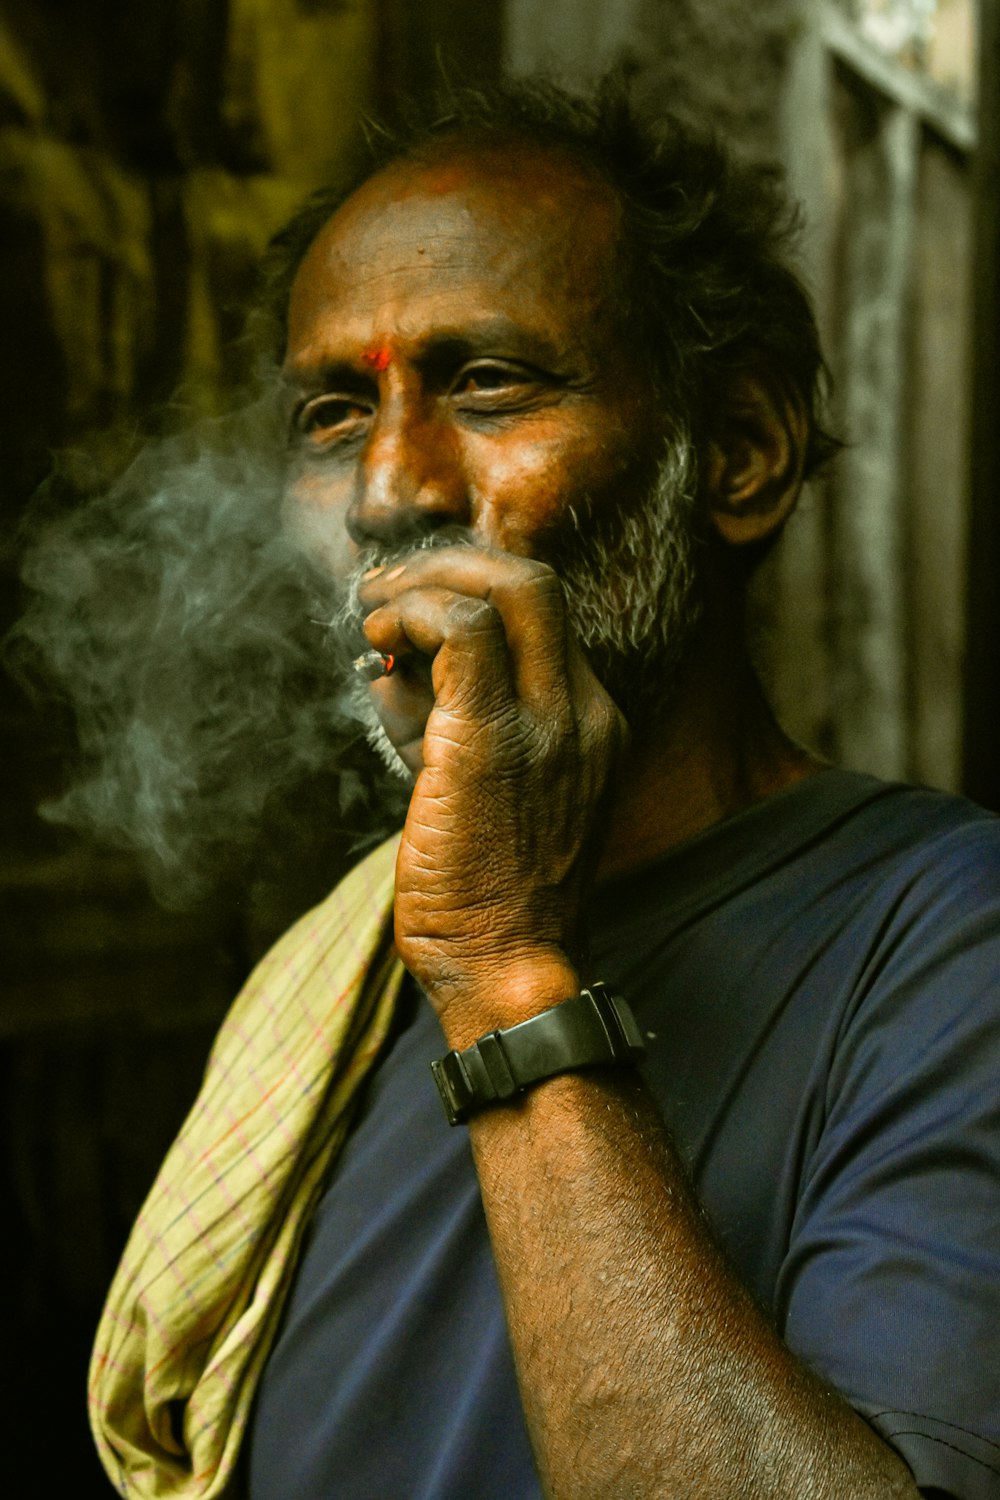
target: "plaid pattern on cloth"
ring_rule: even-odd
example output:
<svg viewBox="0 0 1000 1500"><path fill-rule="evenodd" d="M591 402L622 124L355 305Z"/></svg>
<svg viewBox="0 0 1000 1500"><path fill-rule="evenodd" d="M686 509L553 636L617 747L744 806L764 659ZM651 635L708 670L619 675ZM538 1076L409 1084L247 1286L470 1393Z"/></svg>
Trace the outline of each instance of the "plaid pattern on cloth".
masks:
<svg viewBox="0 0 1000 1500"><path fill-rule="evenodd" d="M220 1028L198 1099L172 1147L132 1232L100 1322L91 1366L89 1403L92 1427L103 1464L122 1496L155 1500L209 1500L223 1495L236 1462L254 1391L276 1329L305 1227L328 1170L347 1133L353 1102L389 1027L404 971L392 947L393 876L398 837L366 857L322 904L292 927L255 970Z"/></svg>

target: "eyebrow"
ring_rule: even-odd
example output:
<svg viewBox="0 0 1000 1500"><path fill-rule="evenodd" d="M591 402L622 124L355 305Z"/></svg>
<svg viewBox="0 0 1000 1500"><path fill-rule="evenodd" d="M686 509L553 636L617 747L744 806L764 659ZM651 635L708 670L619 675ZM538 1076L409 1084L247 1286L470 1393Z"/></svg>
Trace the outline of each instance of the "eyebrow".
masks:
<svg viewBox="0 0 1000 1500"><path fill-rule="evenodd" d="M437 328L422 338L413 339L413 364L430 373L474 358L488 355L518 359L552 368L556 372L564 372L570 361L570 350L558 346L541 332L502 316L493 316L450 327ZM319 356L315 361L291 362L282 366L281 379L285 385L295 389L326 388L331 386L348 391L370 390L373 382L371 367L364 362L364 350L359 346L356 358Z"/></svg>
<svg viewBox="0 0 1000 1500"><path fill-rule="evenodd" d="M421 347L418 360L450 356L463 357L492 353L506 353L516 357L556 364L565 363L569 351L554 344L552 340L536 329L503 316L494 316L469 323L454 329L440 329L429 335Z"/></svg>

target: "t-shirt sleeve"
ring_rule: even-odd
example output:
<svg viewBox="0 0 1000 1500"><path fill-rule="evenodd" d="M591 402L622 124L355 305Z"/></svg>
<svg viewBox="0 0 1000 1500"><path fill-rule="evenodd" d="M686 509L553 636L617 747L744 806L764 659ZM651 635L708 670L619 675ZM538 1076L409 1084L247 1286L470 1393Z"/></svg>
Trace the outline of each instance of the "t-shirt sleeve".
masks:
<svg viewBox="0 0 1000 1500"><path fill-rule="evenodd" d="M841 1029L830 1071L823 1128L804 1168L802 1190L777 1288L778 1329L796 1354L842 1393L904 1458L923 1492L973 1500L1000 1500L1000 837L995 823L985 822L949 834L907 878L863 965L863 977Z"/></svg>

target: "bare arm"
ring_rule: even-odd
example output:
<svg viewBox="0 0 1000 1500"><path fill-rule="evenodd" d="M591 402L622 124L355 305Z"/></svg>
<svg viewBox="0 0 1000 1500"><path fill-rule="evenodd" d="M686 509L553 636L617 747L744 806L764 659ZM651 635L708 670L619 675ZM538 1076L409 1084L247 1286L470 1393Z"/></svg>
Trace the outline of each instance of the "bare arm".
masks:
<svg viewBox="0 0 1000 1500"><path fill-rule="evenodd" d="M730 1272L712 1240L657 1111L635 1076L609 1070L548 1079L515 1103L481 1113L470 1127L529 1429L547 1495L575 1500L657 1496L805 1500L880 1500L918 1495L908 1469L859 1416L797 1363ZM615 710L564 636L558 585L538 564L465 549L424 554L386 584L374 583L367 634L380 650L418 649L434 656L434 701L397 869L397 945L438 1011L450 1046L461 1048L492 1027L510 1025L576 992L580 980L570 956L606 789L625 736Z"/></svg>
<svg viewBox="0 0 1000 1500"><path fill-rule="evenodd" d="M610 1074L551 1079L514 1107L483 1113L470 1128L501 1280L529 1428L547 1494L556 1497L729 1497L876 1500L917 1495L909 1470L860 1417L798 1364L724 1265L649 1098L636 1079Z"/></svg>

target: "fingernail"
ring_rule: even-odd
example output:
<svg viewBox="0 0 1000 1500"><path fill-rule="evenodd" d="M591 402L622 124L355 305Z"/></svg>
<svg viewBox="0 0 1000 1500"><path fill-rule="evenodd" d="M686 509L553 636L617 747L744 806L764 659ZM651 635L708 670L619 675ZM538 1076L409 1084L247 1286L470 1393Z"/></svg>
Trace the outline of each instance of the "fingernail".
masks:
<svg viewBox="0 0 1000 1500"><path fill-rule="evenodd" d="M387 582L392 581L403 573L405 569L406 564L400 564L385 574L384 581Z"/></svg>
<svg viewBox="0 0 1000 1500"><path fill-rule="evenodd" d="M361 578L362 581L368 581L374 578L384 571L384 565L377 565L362 573Z"/></svg>

